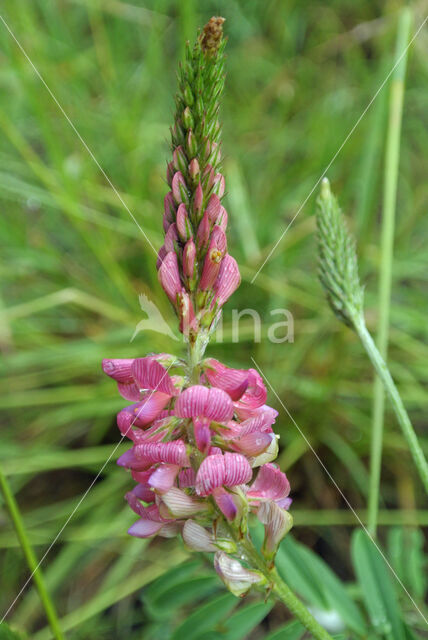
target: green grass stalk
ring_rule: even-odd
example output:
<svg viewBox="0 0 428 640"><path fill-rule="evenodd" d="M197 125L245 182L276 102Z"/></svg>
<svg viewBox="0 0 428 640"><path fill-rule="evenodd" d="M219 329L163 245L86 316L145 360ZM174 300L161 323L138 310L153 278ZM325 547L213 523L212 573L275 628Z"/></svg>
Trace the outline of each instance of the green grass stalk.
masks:
<svg viewBox="0 0 428 640"><path fill-rule="evenodd" d="M379 293L379 314L377 343L382 360L387 360L392 274L397 182L400 153L400 141L407 57L406 47L408 43L412 16L411 11L406 8L400 13L396 43L395 62L398 63L393 74L391 83L384 177L382 229L381 234L381 251ZM372 417L372 427L368 513L368 528L372 536L376 534L379 502L385 399L384 383L380 375L375 377ZM400 421L406 424L405 433L408 438L408 418L402 405L398 413ZM367 336L364 336L363 342L366 346Z"/></svg>
<svg viewBox="0 0 428 640"><path fill-rule="evenodd" d="M28 538L19 508L6 477L0 467L0 488L17 534L20 544L39 594L48 621L54 637L57 640L64 640L65 636L62 633L55 608L45 584L43 576L36 557Z"/></svg>

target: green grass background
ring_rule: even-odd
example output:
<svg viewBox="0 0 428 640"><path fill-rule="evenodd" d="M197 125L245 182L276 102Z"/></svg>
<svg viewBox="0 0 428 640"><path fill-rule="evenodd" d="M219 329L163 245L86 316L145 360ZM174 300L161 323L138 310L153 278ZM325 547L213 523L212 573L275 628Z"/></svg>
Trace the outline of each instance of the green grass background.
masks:
<svg viewBox="0 0 428 640"><path fill-rule="evenodd" d="M373 373L355 336L332 317L317 279L313 194L254 283L250 281L321 175L392 66L399 3L365 1L208 1L37 0L25 2L3 1L0 12L154 246L162 244L162 202L167 189L164 178L178 62L185 41L214 13L227 17L227 89L222 111L230 250L241 266L243 283L224 311L224 343L211 346L209 352L231 365L248 368L254 358L353 506L364 516L367 495ZM141 333L130 343L135 326L143 317L137 294L148 294L172 325L175 319L157 280L153 251L4 26L0 22L0 185L1 217L0 352L1 460L23 512L31 541L41 557L119 440L114 414L125 404L99 367L102 357L135 357L151 351L178 351L182 345L154 332ZM184 549L173 541L148 543L132 539L124 533L135 517L122 500L132 481L111 460L42 565L60 615L72 617L70 638L141 638L148 618L139 597L142 587L185 557ZM389 364L424 447L428 451L427 418L428 166L428 33L425 27L412 46L408 62L399 175ZM362 279L366 286L366 315L369 329L376 330L380 223L388 90L386 85L327 173L357 238ZM341 577L353 580L348 542L355 521L292 422L271 396L269 401L279 409L280 463L291 481L296 537L317 550ZM406 446L392 413L386 414L380 519L382 540L389 525L428 523L428 513ZM0 513L0 612L5 611L29 574L5 510ZM8 619L31 634L45 625L37 594L29 586ZM266 339L273 309L286 308L294 315L295 342L275 345ZM241 320L239 344L232 341L231 309L256 308L263 318L262 342L253 343L250 318ZM415 30L426 15L426 2L412 3Z"/></svg>

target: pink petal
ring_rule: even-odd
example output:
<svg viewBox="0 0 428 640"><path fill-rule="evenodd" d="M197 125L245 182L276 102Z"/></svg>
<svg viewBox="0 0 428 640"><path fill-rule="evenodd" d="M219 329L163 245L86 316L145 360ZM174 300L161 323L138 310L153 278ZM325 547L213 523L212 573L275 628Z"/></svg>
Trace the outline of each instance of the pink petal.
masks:
<svg viewBox="0 0 428 640"><path fill-rule="evenodd" d="M185 276L190 278L193 277L196 257L196 247L194 242L192 238L187 241L183 250L183 272Z"/></svg>
<svg viewBox="0 0 428 640"><path fill-rule="evenodd" d="M212 386L220 388L227 392L233 401L237 401L243 394L247 388L248 384L249 375L248 371L239 369L233 369L228 367L217 360L211 358L205 360L204 365L206 367L205 374L208 380Z"/></svg>
<svg viewBox="0 0 428 640"><path fill-rule="evenodd" d="M131 370L132 364L135 359L104 359L102 362L102 366L104 373L118 382L123 383L128 383L133 381Z"/></svg>
<svg viewBox="0 0 428 640"><path fill-rule="evenodd" d="M241 423L240 437L257 431L266 432L272 432L271 426L275 420L276 417L275 412L263 411L254 417L247 419Z"/></svg>
<svg viewBox="0 0 428 640"><path fill-rule="evenodd" d="M195 213L199 213L202 209L203 201L203 191L200 180L195 190L195 193L193 203L193 208L195 212Z"/></svg>
<svg viewBox="0 0 428 640"><path fill-rule="evenodd" d="M211 235L209 246L204 262L203 269L199 286L201 290L208 290L212 288L220 270L222 260L227 248L227 243L225 234L219 227L215 227Z"/></svg>
<svg viewBox="0 0 428 640"><path fill-rule="evenodd" d="M217 173L214 177L214 183L213 188L214 190L218 195L220 199L224 194L225 190L225 180L223 175L219 173Z"/></svg>
<svg viewBox="0 0 428 640"><path fill-rule="evenodd" d="M122 435L127 435L133 426L142 427L147 425L155 419L170 400L170 396L160 392L149 392L142 401L124 409L117 415L117 423Z"/></svg>
<svg viewBox="0 0 428 640"><path fill-rule="evenodd" d="M132 372L135 380L141 389L158 391L169 395L170 396L175 396L179 394L179 390L175 388L173 382L166 369L153 357L135 358L132 368Z"/></svg>
<svg viewBox="0 0 428 640"><path fill-rule="evenodd" d="M164 526L163 523L155 522L148 520L144 519L140 519L131 526L128 530L128 534L136 537L143 538L147 538L152 536L159 532L162 527Z"/></svg>
<svg viewBox="0 0 428 640"><path fill-rule="evenodd" d="M247 456L255 456L259 455L267 449L271 443L272 439L276 437L273 433L253 432L238 438L233 441L233 448L241 452Z"/></svg>
<svg viewBox="0 0 428 640"><path fill-rule="evenodd" d="M181 393L178 397L174 408L176 416L184 418L191 418L199 416L204 416L205 409L208 402L209 394L209 390L205 387L201 385L195 385L188 388Z"/></svg>
<svg viewBox="0 0 428 640"><path fill-rule="evenodd" d="M236 402L235 407L239 410L253 410L265 404L267 396L267 392L265 386L261 377L257 371L253 369L248 369L249 377L249 383L247 389L238 402Z"/></svg>
<svg viewBox="0 0 428 640"><path fill-rule="evenodd" d="M182 288L180 278L178 266L177 256L175 252L171 251L166 254L161 265L160 265L158 273L159 279L163 288L171 302L175 305L177 296L181 291Z"/></svg>
<svg viewBox="0 0 428 640"><path fill-rule="evenodd" d="M220 213L221 207L221 203L219 197L215 194L211 194L208 204L206 208L206 212L211 223L211 225L215 223Z"/></svg>
<svg viewBox="0 0 428 640"><path fill-rule="evenodd" d="M176 465L185 466L189 466L189 462L185 443L181 440L178 440L170 442L163 442L139 444L135 446L135 455L149 462L150 463L163 462Z"/></svg>
<svg viewBox="0 0 428 640"><path fill-rule="evenodd" d="M238 512L237 504L236 505L232 495L226 491L223 487L219 487L213 491L213 496L216 503L220 510L223 514L229 520L234 520Z"/></svg>
<svg viewBox="0 0 428 640"><path fill-rule="evenodd" d="M209 421L202 419L194 418L193 420L195 441L197 447L201 452L205 453L209 450L211 442L211 433L209 425Z"/></svg>
<svg viewBox="0 0 428 640"><path fill-rule="evenodd" d="M149 479L148 484L154 489L161 493L167 492L174 484L176 478L178 474L180 468L178 465L166 464L162 464L154 470Z"/></svg>
<svg viewBox="0 0 428 640"><path fill-rule="evenodd" d="M117 464L126 468L141 471L145 470L149 465L146 461L138 458L135 454L134 447L133 447L120 456L117 461Z"/></svg>
<svg viewBox="0 0 428 640"><path fill-rule="evenodd" d="M208 216L205 212L199 225L197 232L197 245L202 249L208 245L210 233L210 225L209 221Z"/></svg>
<svg viewBox="0 0 428 640"><path fill-rule="evenodd" d="M165 236L164 245L167 252L175 251L176 245L178 242L178 235L176 223L172 223L168 228Z"/></svg>
<svg viewBox="0 0 428 640"><path fill-rule="evenodd" d="M167 252L164 245L162 245L162 246L159 250L157 258L156 267L158 271L161 265L162 265L163 261L167 254Z"/></svg>
<svg viewBox="0 0 428 640"><path fill-rule="evenodd" d="M183 242L187 242L192 235L192 230L190 222L186 208L184 204L180 204L177 210L176 219L176 225L177 231L179 236Z"/></svg>
<svg viewBox="0 0 428 640"><path fill-rule="evenodd" d="M241 279L238 265L234 258L231 257L230 254L226 254L222 261L217 279L214 285L214 290L216 294L215 300L221 307L227 300L239 286Z"/></svg>
<svg viewBox="0 0 428 640"><path fill-rule="evenodd" d="M228 394L220 388L216 388L209 389L208 401L206 406L204 415L212 420L220 422L228 421L232 418L234 409L232 402Z"/></svg>
<svg viewBox="0 0 428 640"><path fill-rule="evenodd" d="M226 209L222 206L217 220L216 223L222 230L226 232L226 230L228 222L228 215Z"/></svg>
<svg viewBox="0 0 428 640"><path fill-rule="evenodd" d="M129 401L133 401L134 402L140 400L142 395L138 386L137 386L134 381L129 383L124 383L118 382L117 384L120 395L124 398Z"/></svg>
<svg viewBox="0 0 428 640"><path fill-rule="evenodd" d="M168 221L170 223L174 222L175 218L175 206L172 192L171 191L166 194L166 195L164 199L164 215L165 217Z"/></svg>
<svg viewBox="0 0 428 640"><path fill-rule="evenodd" d="M224 457L222 454L208 455L202 462L197 473L195 486L197 494L203 496L210 495L215 488L220 487L224 484L225 476L225 464Z"/></svg>
<svg viewBox="0 0 428 640"><path fill-rule="evenodd" d="M260 467L257 477L246 494L250 498L259 498L264 500L268 499L269 500L279 501L288 497L290 490L290 485L285 473L273 464L268 463Z"/></svg>
<svg viewBox="0 0 428 640"><path fill-rule="evenodd" d="M180 471L179 476L179 484L180 488L187 488L194 487L196 480L196 474L194 470L190 467Z"/></svg>
<svg viewBox="0 0 428 640"><path fill-rule="evenodd" d="M172 180L171 187L173 196L176 203L179 204L187 199L186 197L187 191L187 187L186 182L181 172L179 171L174 174Z"/></svg>
<svg viewBox="0 0 428 640"><path fill-rule="evenodd" d="M249 462L243 455L236 453L231 453L227 452L224 456L224 464L225 468L224 485L230 487L245 484L252 478L252 471Z"/></svg>

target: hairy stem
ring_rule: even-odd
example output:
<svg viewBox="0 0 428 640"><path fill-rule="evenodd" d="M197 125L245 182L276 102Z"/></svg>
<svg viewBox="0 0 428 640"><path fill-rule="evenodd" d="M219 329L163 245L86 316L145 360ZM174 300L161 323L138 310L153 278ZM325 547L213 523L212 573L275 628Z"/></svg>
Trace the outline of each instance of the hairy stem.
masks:
<svg viewBox="0 0 428 640"><path fill-rule="evenodd" d="M54 605L46 587L43 576L36 557L27 535L19 508L6 477L0 468L0 488L11 517L14 527L33 579L36 586L50 626L55 640L62 640L66 637L62 633Z"/></svg>
<svg viewBox="0 0 428 640"><path fill-rule="evenodd" d="M400 61L394 72L391 83L388 127L384 176L383 211L381 237L381 256L379 290L379 318L377 338L377 344L382 358L386 361L387 357L392 273L397 184L399 161L400 143L404 90L404 84L407 56L402 54L408 43L411 20L411 11L405 7L400 16L397 35L395 59ZM376 376L374 385L371 451L370 466L370 478L368 512L368 528L372 536L376 535L379 498L384 417L384 391L381 379Z"/></svg>
<svg viewBox="0 0 428 640"><path fill-rule="evenodd" d="M363 317L361 316L355 323L355 328L364 347L381 381L385 390L390 398L397 418L408 445L415 464L427 493L428 493L428 465L404 405L387 366L366 327Z"/></svg>

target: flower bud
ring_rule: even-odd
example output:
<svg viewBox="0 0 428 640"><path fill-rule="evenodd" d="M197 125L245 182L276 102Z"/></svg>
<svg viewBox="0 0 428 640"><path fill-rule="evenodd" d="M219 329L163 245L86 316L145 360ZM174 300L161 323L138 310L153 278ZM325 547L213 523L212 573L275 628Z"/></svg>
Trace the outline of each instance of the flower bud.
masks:
<svg viewBox="0 0 428 640"><path fill-rule="evenodd" d="M194 271L196 255L196 248L193 239L190 239L186 244L183 251L183 272L186 277L191 278L194 276Z"/></svg>
<svg viewBox="0 0 428 640"><path fill-rule="evenodd" d="M202 176L202 185L204 190L206 191L210 191L213 186L214 182L214 171L211 165L207 164L204 169Z"/></svg>
<svg viewBox="0 0 428 640"><path fill-rule="evenodd" d="M182 173L179 171L174 174L171 185L173 195L174 199L177 204L183 203L188 204L189 200L189 196L186 183Z"/></svg>
<svg viewBox="0 0 428 640"><path fill-rule="evenodd" d="M219 305L223 305L239 286L241 279L238 266L234 258L228 254L222 260L218 276L214 284L215 300Z"/></svg>
<svg viewBox="0 0 428 640"><path fill-rule="evenodd" d="M194 119L191 111L189 107L186 107L183 112L182 116L182 120L183 124L186 129L193 129L194 127Z"/></svg>
<svg viewBox="0 0 428 640"><path fill-rule="evenodd" d="M173 165L176 171L180 171L184 174L187 169L187 159L186 155L182 146L178 146L173 152Z"/></svg>
<svg viewBox="0 0 428 640"><path fill-rule="evenodd" d="M197 244L199 249L203 249L208 245L210 234L210 225L207 213L205 212L199 225L197 233Z"/></svg>
<svg viewBox="0 0 428 640"><path fill-rule="evenodd" d="M272 561L275 555L280 542L293 526L293 519L290 513L277 505L275 501L270 500L261 503L257 513L257 517L265 526L265 536L262 548L262 551L266 558Z"/></svg>
<svg viewBox="0 0 428 640"><path fill-rule="evenodd" d="M165 256L159 268L158 274L160 282L165 292L172 303L175 307L177 300L177 295L181 292L182 288L179 273L177 257L174 251L169 251Z"/></svg>
<svg viewBox="0 0 428 640"><path fill-rule="evenodd" d="M188 216L186 208L184 204L180 204L177 210L176 219L176 226L178 234L181 240L185 243L192 235L192 230Z"/></svg>
<svg viewBox="0 0 428 640"><path fill-rule="evenodd" d="M197 159L198 158L193 158L190 163L188 169L189 176L193 183L197 183L199 179L200 174L200 170L199 163Z"/></svg>
<svg viewBox="0 0 428 640"><path fill-rule="evenodd" d="M190 129L187 135L186 143L186 147L188 154L191 158L196 156L198 151L198 146L196 138L194 134L191 129Z"/></svg>
<svg viewBox="0 0 428 640"><path fill-rule="evenodd" d="M178 240L177 226L176 223L172 223L168 228L165 237L164 245L167 252L175 251Z"/></svg>
<svg viewBox="0 0 428 640"><path fill-rule="evenodd" d="M217 573L228 589L236 596L242 596L255 584L262 584L267 582L262 574L258 572L249 570L243 567L239 561L229 556L222 551L218 551L215 555L214 566Z"/></svg>
<svg viewBox="0 0 428 640"><path fill-rule="evenodd" d="M167 164L166 177L168 185L171 187L174 174L174 170L173 163L171 162Z"/></svg>
<svg viewBox="0 0 428 640"><path fill-rule="evenodd" d="M199 182L196 188L193 203L193 210L197 215L201 212L203 204L203 190L201 184L201 182Z"/></svg>
<svg viewBox="0 0 428 640"><path fill-rule="evenodd" d="M186 84L183 94L186 104L190 107L193 105L194 101L194 97L190 87L189 84Z"/></svg>
<svg viewBox="0 0 428 640"><path fill-rule="evenodd" d="M217 173L214 177L213 189L213 193L217 194L220 198L224 195L225 189L225 180L223 175L219 173Z"/></svg>

